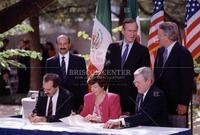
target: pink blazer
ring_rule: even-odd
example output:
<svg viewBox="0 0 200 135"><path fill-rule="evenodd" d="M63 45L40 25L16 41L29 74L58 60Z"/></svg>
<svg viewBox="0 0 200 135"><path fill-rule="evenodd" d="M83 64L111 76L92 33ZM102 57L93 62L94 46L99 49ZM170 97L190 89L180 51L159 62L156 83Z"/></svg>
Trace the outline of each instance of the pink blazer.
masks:
<svg viewBox="0 0 200 135"><path fill-rule="evenodd" d="M119 117L121 114L121 112L120 99L118 95L113 93L106 93L106 95L104 99L100 105L99 104L100 112L102 120L103 123L107 122L110 119L114 119L119 118ZM84 98L84 105L83 109L80 114L80 115L84 117L88 115L89 114L93 114L93 111L95 103L95 98L96 98L95 94L91 92L91 93L86 94Z"/></svg>

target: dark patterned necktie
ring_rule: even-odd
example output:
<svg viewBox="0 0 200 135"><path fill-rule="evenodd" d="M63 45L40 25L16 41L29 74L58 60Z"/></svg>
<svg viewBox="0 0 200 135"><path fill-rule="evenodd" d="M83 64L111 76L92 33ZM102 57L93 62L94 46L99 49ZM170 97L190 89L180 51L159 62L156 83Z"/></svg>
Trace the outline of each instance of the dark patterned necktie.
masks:
<svg viewBox="0 0 200 135"><path fill-rule="evenodd" d="M127 54L128 56L129 44L124 45L126 46L126 48L122 56L121 61L121 70L123 68L126 60Z"/></svg>
<svg viewBox="0 0 200 135"><path fill-rule="evenodd" d="M143 94L138 93L136 99L136 113L139 112L141 106L143 102Z"/></svg>
<svg viewBox="0 0 200 135"><path fill-rule="evenodd" d="M47 116L52 116L53 108L52 97L50 97L49 103Z"/></svg>
<svg viewBox="0 0 200 135"><path fill-rule="evenodd" d="M164 66L167 60L167 57L168 51L166 47L163 54L163 66Z"/></svg>
<svg viewBox="0 0 200 135"><path fill-rule="evenodd" d="M65 61L65 57L63 55L61 63L61 70L62 78L63 80L66 76L66 68Z"/></svg>

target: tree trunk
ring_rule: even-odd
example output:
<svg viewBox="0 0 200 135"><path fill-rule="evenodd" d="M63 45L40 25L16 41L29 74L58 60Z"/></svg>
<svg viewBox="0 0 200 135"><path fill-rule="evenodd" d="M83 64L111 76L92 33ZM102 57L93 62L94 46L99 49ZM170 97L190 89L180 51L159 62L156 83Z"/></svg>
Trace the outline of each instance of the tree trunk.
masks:
<svg viewBox="0 0 200 135"><path fill-rule="evenodd" d="M37 89L41 88L42 77L41 74L41 61L37 60L31 59L31 62L30 67L31 67L30 72L30 89L33 90L39 90ZM30 18L30 25L33 27L34 31L35 32L31 32L29 33L31 40L31 50L38 51L38 53L41 49L40 44L39 25L39 18L38 16L34 16Z"/></svg>
<svg viewBox="0 0 200 135"><path fill-rule="evenodd" d="M119 21L119 26L123 24L122 23L125 18L125 14L124 10L126 6L127 2L127 0L122 0L121 5L120 3L120 8ZM120 39L122 39L122 35L120 32Z"/></svg>
<svg viewBox="0 0 200 135"><path fill-rule="evenodd" d="M8 30L16 25L20 23L27 18L35 15L41 10L49 4L55 0L21 0L21 1L16 3L16 4L11 5L11 6L0 11L0 33L2 33Z"/></svg>

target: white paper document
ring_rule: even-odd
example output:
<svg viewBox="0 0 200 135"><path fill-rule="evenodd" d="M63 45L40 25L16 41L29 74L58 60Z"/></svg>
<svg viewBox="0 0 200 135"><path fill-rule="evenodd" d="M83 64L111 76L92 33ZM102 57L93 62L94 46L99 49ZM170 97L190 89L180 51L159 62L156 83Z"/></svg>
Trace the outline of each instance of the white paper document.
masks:
<svg viewBox="0 0 200 135"><path fill-rule="evenodd" d="M91 125L91 122L88 122L84 121L82 116L78 115L73 115L60 119L62 122L69 126L82 127L87 127L88 129L88 125L90 128L91 126L97 128L102 128L103 126L103 124L101 123L92 123Z"/></svg>
<svg viewBox="0 0 200 135"><path fill-rule="evenodd" d="M10 128L19 130L24 129L29 130L33 130L52 131L62 132L65 131L71 133L71 132L78 133L90 133L101 134L120 135L155 135L153 134L160 135L168 135L188 130L190 129L182 128L176 128L158 127L154 127L140 126L131 128L119 129L107 129L103 128L103 124L101 123L97 123L87 122L82 119L84 118L79 115L76 115L67 117L61 119L62 122L44 123L46 122L36 123L30 123L28 119L12 118L0 118L0 128L6 128L4 129Z"/></svg>

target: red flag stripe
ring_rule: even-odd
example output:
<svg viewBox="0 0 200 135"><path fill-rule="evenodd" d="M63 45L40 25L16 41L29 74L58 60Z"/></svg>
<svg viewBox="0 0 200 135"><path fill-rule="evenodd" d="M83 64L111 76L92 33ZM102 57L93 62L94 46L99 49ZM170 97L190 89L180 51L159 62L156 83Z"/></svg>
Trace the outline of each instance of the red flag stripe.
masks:
<svg viewBox="0 0 200 135"><path fill-rule="evenodd" d="M152 43L151 45L149 45L148 49L151 50L158 46L159 46L158 42L156 42Z"/></svg>
<svg viewBox="0 0 200 135"><path fill-rule="evenodd" d="M148 39L148 44L147 46L149 50L151 59L151 67L153 68L154 63L155 59L155 55L157 52L158 47L159 49L158 38L158 30L159 26L164 20L163 2L163 1L164 0L155 0L153 1L154 5L154 11L153 15L151 19L150 25L150 29Z"/></svg>
<svg viewBox="0 0 200 135"><path fill-rule="evenodd" d="M199 57L200 55L200 44L198 47L193 50L192 55L193 59L195 59Z"/></svg>
<svg viewBox="0 0 200 135"><path fill-rule="evenodd" d="M153 31L155 32L150 33L148 38L149 40L155 36L157 35L158 31L158 30Z"/></svg>
<svg viewBox="0 0 200 135"><path fill-rule="evenodd" d="M189 48L199 37L200 39L200 31L196 34L187 42L186 47L187 48Z"/></svg>
<svg viewBox="0 0 200 135"><path fill-rule="evenodd" d="M192 21L192 24L188 27L187 28L187 34L191 32L198 24L199 26L200 18L199 16L193 23Z"/></svg>
<svg viewBox="0 0 200 135"><path fill-rule="evenodd" d="M150 52L156 52L159 47L159 45L157 45L157 46L150 50Z"/></svg>
<svg viewBox="0 0 200 135"><path fill-rule="evenodd" d="M161 16L157 18L152 22L151 21L150 27L152 27L158 23L164 20L164 18L165 17Z"/></svg>

